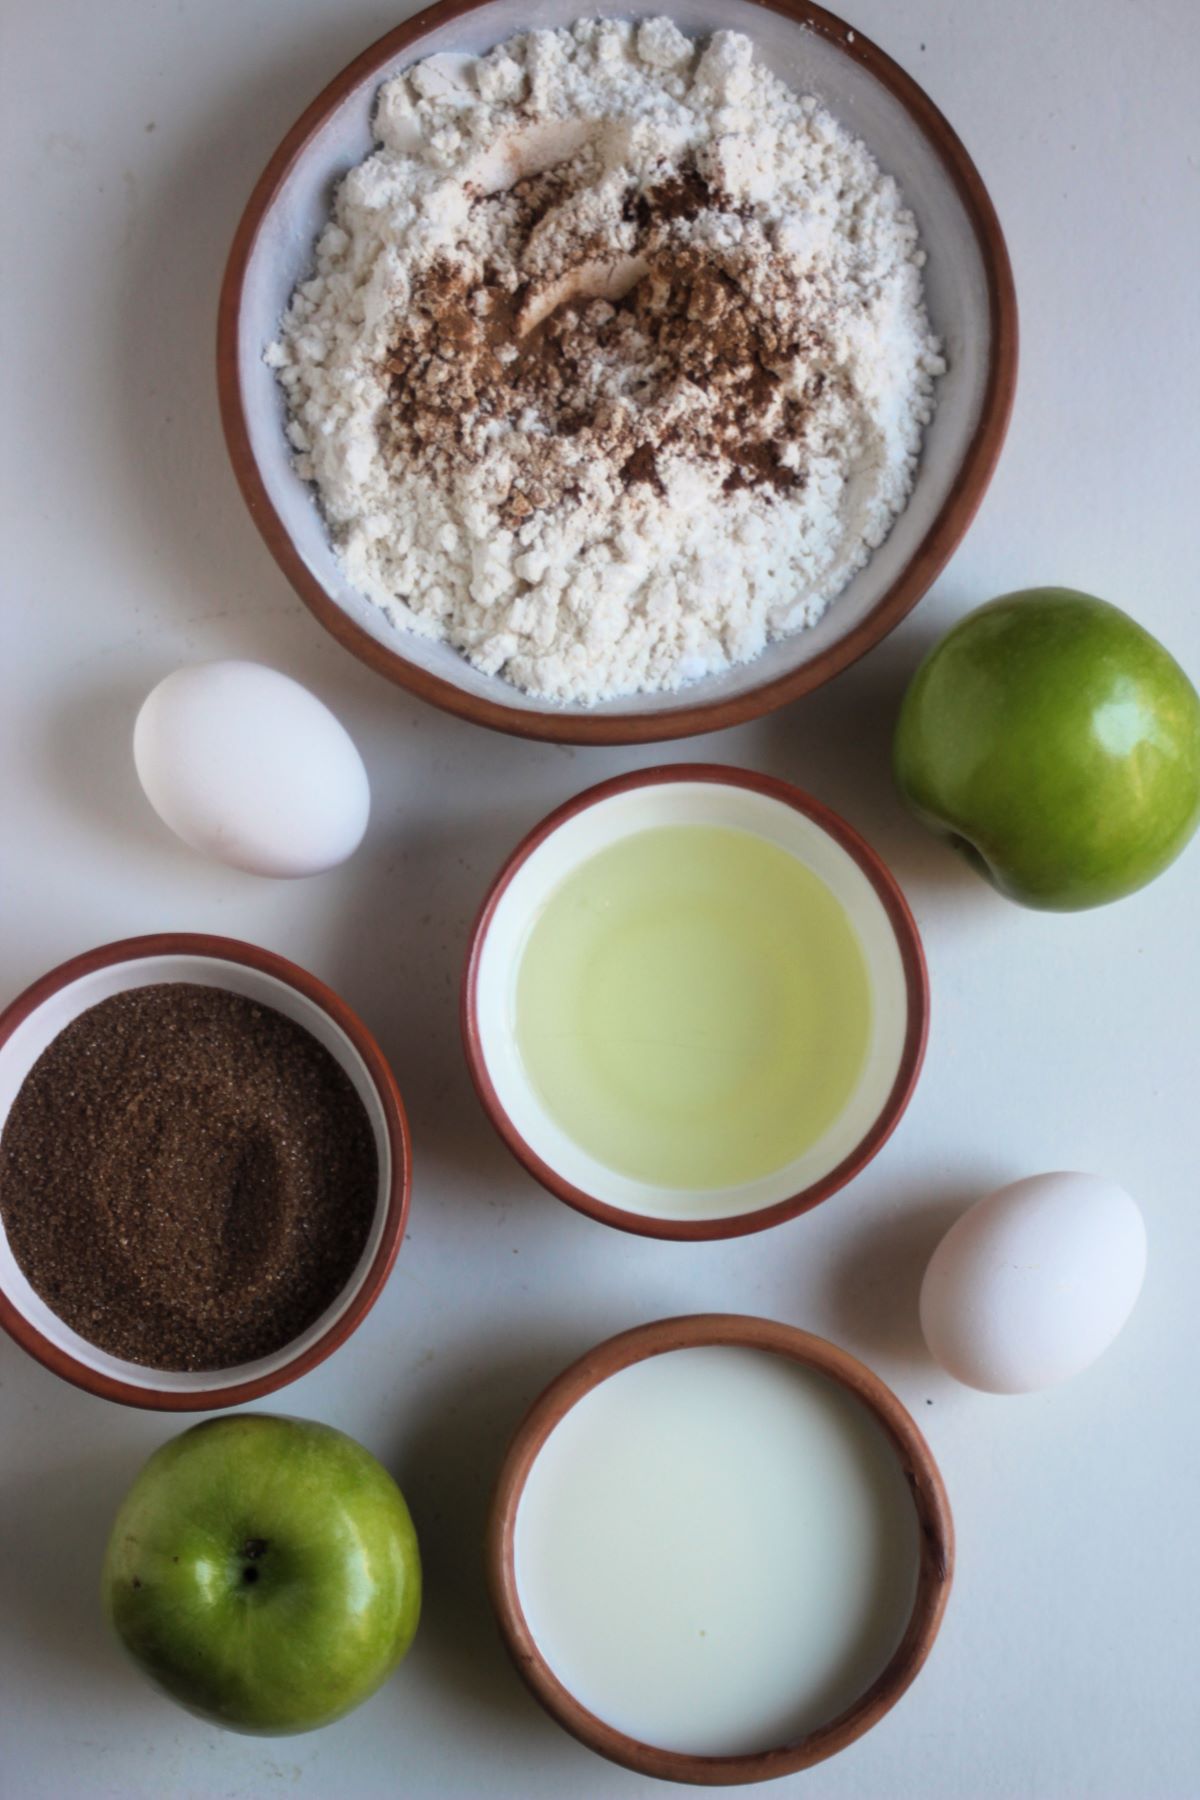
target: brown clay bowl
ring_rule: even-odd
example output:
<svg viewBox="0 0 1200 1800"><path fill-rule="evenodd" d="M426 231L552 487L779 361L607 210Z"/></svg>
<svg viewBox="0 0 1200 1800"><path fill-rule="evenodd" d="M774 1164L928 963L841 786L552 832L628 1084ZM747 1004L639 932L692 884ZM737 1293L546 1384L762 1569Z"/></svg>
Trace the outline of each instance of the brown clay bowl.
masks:
<svg viewBox="0 0 1200 1800"><path fill-rule="evenodd" d="M928 1656L941 1623L952 1580L954 1549L952 1518L940 1472L916 1425L892 1391L861 1362L822 1338L780 1323L737 1315L713 1314L675 1318L644 1325L607 1340L566 1370L541 1395L517 1429L499 1474L487 1526L486 1557L489 1590L505 1645L523 1682L556 1722L595 1752L645 1776L700 1785L722 1785L766 1781L803 1770L847 1747L887 1713L914 1680ZM733 1755L703 1755L663 1748L630 1736L591 1712L561 1681L534 1636L524 1610L518 1580L517 1517L530 1474L551 1433L572 1408L608 1379L648 1358L707 1345L770 1352L828 1377L868 1411L899 1463L916 1514L917 1570L910 1615L887 1662L848 1706L790 1742L766 1744L750 1752Z"/></svg>
<svg viewBox="0 0 1200 1800"><path fill-rule="evenodd" d="M929 992L923 949L914 919L894 878L874 850L840 817L792 785L751 771L710 764L675 764L619 777L587 790L546 817L514 850L492 883L472 933L462 993L461 1022L468 1069L488 1118L515 1157L550 1193L598 1221L641 1235L680 1240L727 1238L777 1225L815 1206L852 1180L882 1148L902 1117L920 1072L928 1030ZM789 1166L742 1188L689 1192L661 1189L619 1174L576 1145L548 1113L523 1065L513 1033L513 985L531 923L559 882L589 856L628 833L672 823L732 826L759 834L786 848L830 886L848 913L867 963L874 1008L871 1042L859 1081L842 1113L813 1147Z"/></svg>
<svg viewBox="0 0 1200 1800"><path fill-rule="evenodd" d="M818 687L872 648L905 617L935 579L969 526L994 471L1008 424L1017 368L1017 310L1011 270L1002 232L980 175L950 124L916 82L869 40L824 9L801 0L676 0L671 17L694 36L729 27L745 31L769 66L792 86L820 96L895 177L917 218L928 254L926 293L932 322L950 358L912 496L885 542L816 626L768 647L756 660L667 694L643 695L594 706L548 704L472 667L450 647L395 629L344 577L311 494L292 469L281 393L263 358L296 283L311 274L313 243L328 215L331 186L372 150L372 101L381 81L432 53L485 51L529 22L505 0L440 0L380 39L334 78L294 125L267 164L236 231L220 296L217 379L227 445L243 497L271 552L305 604L342 644L388 679L472 722L532 738L600 744L670 739L743 723ZM569 25L579 16L578 0L540 0L538 26Z"/></svg>
<svg viewBox="0 0 1200 1800"><path fill-rule="evenodd" d="M375 1220L358 1266L344 1290L319 1319L291 1343L255 1363L206 1372L163 1371L125 1361L95 1347L64 1324L29 1285L16 1262L0 1224L0 1324L22 1348L58 1376L101 1398L156 1411L199 1411L242 1404L279 1389L314 1368L349 1338L380 1296L404 1236L411 1189L411 1145L404 1108L390 1070L376 1042L356 1014L316 977L274 953L240 941L205 935L170 933L114 942L75 957L43 976L0 1013L0 1130L30 1068L52 1039L83 1011L118 992L159 982L183 981L232 990L271 1007L305 1027L341 1064L364 1104L375 1138L379 1169Z"/></svg>

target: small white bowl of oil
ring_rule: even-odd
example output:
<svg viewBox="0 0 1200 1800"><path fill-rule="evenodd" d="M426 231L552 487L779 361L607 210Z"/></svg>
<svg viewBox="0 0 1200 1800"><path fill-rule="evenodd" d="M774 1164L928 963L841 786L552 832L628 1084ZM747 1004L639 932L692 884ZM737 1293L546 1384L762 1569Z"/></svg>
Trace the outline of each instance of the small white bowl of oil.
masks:
<svg viewBox="0 0 1200 1800"><path fill-rule="evenodd" d="M921 1066L928 1024L928 985L919 934L898 885L875 852L838 816L784 781L719 765L672 765L609 781L578 796L548 817L518 846L496 877L474 928L463 990L462 1023L468 1065L484 1108L513 1155L552 1193L597 1220L648 1236L685 1239L731 1237L783 1222L826 1198L855 1176L889 1138L911 1097Z"/></svg>

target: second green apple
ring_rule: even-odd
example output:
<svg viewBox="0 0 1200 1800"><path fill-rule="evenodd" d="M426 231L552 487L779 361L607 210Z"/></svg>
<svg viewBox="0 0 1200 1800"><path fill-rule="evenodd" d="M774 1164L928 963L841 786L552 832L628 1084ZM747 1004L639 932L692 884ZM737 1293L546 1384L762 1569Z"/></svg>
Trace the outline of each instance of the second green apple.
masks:
<svg viewBox="0 0 1200 1800"><path fill-rule="evenodd" d="M1125 613L1099 598L1064 588L1038 588L1003 596L969 614L947 634L920 666L904 698L894 746L895 775L903 796L922 822L957 845L1002 893L1030 907L1071 911L1114 901L1155 879L1185 847L1200 820L1200 697L1181 667L1160 643Z"/></svg>
<svg viewBox="0 0 1200 1800"><path fill-rule="evenodd" d="M360 1444L326 1424L252 1412L206 1420L162 1445L142 1469L119 1510L111 1535L103 1575L104 1604L116 1632L133 1659L162 1691L198 1715L235 1731L282 1734L311 1730L337 1719L368 1698L398 1664L414 1636L420 1608L421 1570L415 1530L403 1497L389 1474Z"/></svg>

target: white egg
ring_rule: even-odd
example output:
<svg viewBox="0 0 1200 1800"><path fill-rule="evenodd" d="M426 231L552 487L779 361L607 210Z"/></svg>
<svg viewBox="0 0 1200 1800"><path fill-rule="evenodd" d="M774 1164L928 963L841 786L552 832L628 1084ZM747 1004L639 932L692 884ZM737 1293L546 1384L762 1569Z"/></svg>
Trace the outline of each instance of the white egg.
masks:
<svg viewBox="0 0 1200 1800"><path fill-rule="evenodd" d="M330 710L304 687L278 671L253 662L229 660L180 668L156 686L142 705L134 728L134 757L141 785L158 815L185 843L234 867L265 876L294 877L309 875L343 862L358 846L366 829L370 800L367 774L354 743Z"/></svg>
<svg viewBox="0 0 1200 1800"><path fill-rule="evenodd" d="M1059 1172L1032 1177L1010 1184L979 1201L955 1222L935 1249L924 1276L920 1297L920 1321L931 1354L956 1379L975 1388L998 1393L1030 1392L1051 1386L1084 1370L1109 1346L1127 1320L1142 1286L1146 1260L1146 1231L1138 1207L1126 1191L1111 1181L1087 1174Z"/></svg>

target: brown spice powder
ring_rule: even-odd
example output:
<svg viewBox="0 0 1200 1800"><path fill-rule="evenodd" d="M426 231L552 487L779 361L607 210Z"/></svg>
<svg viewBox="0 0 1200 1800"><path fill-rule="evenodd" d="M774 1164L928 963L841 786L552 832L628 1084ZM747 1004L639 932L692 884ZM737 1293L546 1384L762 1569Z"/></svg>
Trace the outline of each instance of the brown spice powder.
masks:
<svg viewBox="0 0 1200 1800"><path fill-rule="evenodd" d="M518 328L529 289L507 285L492 271L473 281L462 265L441 261L417 284L386 365L391 403L383 428L385 449L403 463L426 468L446 482L483 455L496 421L537 418L541 430L528 439L520 473L500 510L501 523L517 528L536 511L572 499L579 464L600 458L612 465L627 489L641 482L662 491L658 454L673 450L717 468L726 491L752 486L782 493L804 486L805 470L780 461L780 445L797 441L813 395L784 394L784 376L821 343L811 312L788 275L739 249L698 248L677 240L673 227L709 211L729 211L729 203L693 169L629 199L625 212L638 231L637 255L646 271L619 299L574 297L559 305L527 333ZM562 195L561 181L542 175L512 190L505 203L518 206L519 230L528 236ZM605 246L587 243L578 250L580 264L604 269ZM703 404L683 411L670 403L684 385L703 397ZM634 368L646 372L631 396L613 373Z"/></svg>
<svg viewBox="0 0 1200 1800"><path fill-rule="evenodd" d="M32 1286L67 1325L109 1353L157 1369L215 1371L277 1351L313 1323L340 1293L359 1261L374 1218L378 1170L373 1136L364 1107L340 1066L308 1031L274 1010L228 991L189 984L161 984L120 993L82 1013L44 1051L22 1085L0 1139L0 1213L15 1258Z"/></svg>

